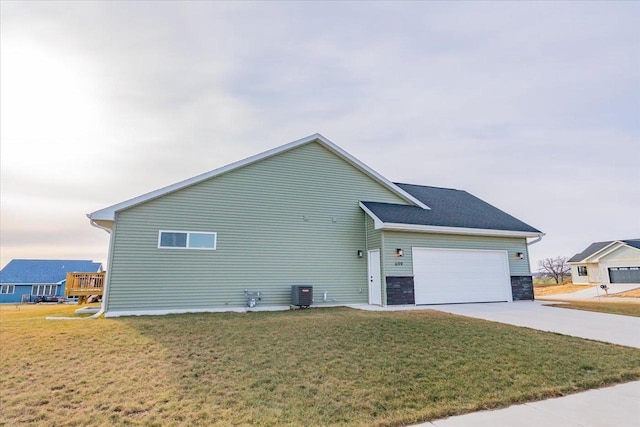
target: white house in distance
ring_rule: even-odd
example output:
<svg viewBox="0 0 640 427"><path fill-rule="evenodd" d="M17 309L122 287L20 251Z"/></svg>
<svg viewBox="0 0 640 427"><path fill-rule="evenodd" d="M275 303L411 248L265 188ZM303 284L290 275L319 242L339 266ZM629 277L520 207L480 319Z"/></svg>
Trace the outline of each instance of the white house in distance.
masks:
<svg viewBox="0 0 640 427"><path fill-rule="evenodd" d="M599 242L593 243L582 252L569 259L568 263L571 267L572 279L574 284L582 284L586 285L599 284L607 285L620 283L640 285L640 239L630 239Z"/></svg>

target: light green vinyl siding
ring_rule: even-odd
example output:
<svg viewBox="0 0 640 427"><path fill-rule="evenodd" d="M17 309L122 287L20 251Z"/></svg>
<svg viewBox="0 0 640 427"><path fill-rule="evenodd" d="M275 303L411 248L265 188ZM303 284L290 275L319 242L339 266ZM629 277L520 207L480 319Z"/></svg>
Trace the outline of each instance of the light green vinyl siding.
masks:
<svg viewBox="0 0 640 427"><path fill-rule="evenodd" d="M367 303L367 258L357 258L357 249L366 251L364 214L357 204L362 200L405 204L401 198L317 143L310 143L117 213L109 282L108 311L171 310L245 306L244 289L263 292L259 306L289 305L291 284L313 285L316 301L326 292L331 303ZM217 250L158 249L158 230L217 232Z"/></svg>
<svg viewBox="0 0 640 427"><path fill-rule="evenodd" d="M367 250L380 249L382 246L382 232L379 230L375 230L374 226L375 224L373 219L368 215L364 213L365 219L366 234L367 244Z"/></svg>
<svg viewBox="0 0 640 427"><path fill-rule="evenodd" d="M383 259L385 275L390 276L413 276L412 247L460 249L469 249L504 250L508 251L508 259L511 276L526 276L530 275L526 238L494 237L457 235L399 232L384 231L383 235L384 243ZM404 257L396 257L396 248L404 249ZM519 260L516 256L517 251L525 254L525 258Z"/></svg>

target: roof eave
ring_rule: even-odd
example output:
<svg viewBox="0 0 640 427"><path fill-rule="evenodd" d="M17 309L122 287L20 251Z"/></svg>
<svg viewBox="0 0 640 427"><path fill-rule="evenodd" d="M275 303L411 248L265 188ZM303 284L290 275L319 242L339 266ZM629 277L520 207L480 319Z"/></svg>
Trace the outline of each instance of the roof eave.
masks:
<svg viewBox="0 0 640 427"><path fill-rule="evenodd" d="M441 234L474 235L481 236L504 237L519 237L523 238L536 237L541 237L546 234L539 232L509 230L487 229L456 227L439 226L412 224L396 223L383 223L380 229L386 231L405 231Z"/></svg>
<svg viewBox="0 0 640 427"><path fill-rule="evenodd" d="M622 242L615 240L591 254L583 258L581 261L587 263L595 263L599 262L599 258L608 254L613 251L608 249L612 248L611 247ZM618 248L614 248L614 250Z"/></svg>
<svg viewBox="0 0 640 427"><path fill-rule="evenodd" d="M584 263L596 263L600 262L600 259L618 250L623 247L625 247L640 251L639 249L627 244L625 241L617 240L612 242L608 245L585 258L583 260Z"/></svg>
<svg viewBox="0 0 640 427"><path fill-rule="evenodd" d="M359 201L359 205L362 210L374 220L374 229L379 230L377 229L381 229L384 225L383 221L380 220L371 210L367 208L365 204Z"/></svg>
<svg viewBox="0 0 640 427"><path fill-rule="evenodd" d="M44 282L30 282L20 283L4 282L0 282L1 285L5 285L24 286L45 285L59 285L62 283L60 282L54 282L46 281Z"/></svg>
<svg viewBox="0 0 640 427"><path fill-rule="evenodd" d="M546 234L542 232L530 232L511 230L481 229L477 228L452 227L399 223L386 223L377 216L361 201L359 205L374 221L374 227L376 230L393 231L405 231L444 234L476 235L483 236L510 237L521 237L525 238L534 237L542 237Z"/></svg>

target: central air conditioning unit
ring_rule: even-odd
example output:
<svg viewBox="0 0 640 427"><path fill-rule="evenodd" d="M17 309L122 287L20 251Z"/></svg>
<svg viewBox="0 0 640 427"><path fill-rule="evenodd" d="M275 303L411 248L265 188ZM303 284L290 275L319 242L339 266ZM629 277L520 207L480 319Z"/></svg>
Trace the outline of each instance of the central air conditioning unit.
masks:
<svg viewBox="0 0 640 427"><path fill-rule="evenodd" d="M309 307L313 302L313 286L293 285L291 287L291 305L296 306L303 308Z"/></svg>

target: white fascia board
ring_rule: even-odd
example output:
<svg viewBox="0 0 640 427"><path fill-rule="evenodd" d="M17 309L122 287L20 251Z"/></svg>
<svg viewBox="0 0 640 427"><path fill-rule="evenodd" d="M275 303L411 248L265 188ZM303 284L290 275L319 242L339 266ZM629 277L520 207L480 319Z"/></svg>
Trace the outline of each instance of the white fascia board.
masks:
<svg viewBox="0 0 640 427"><path fill-rule="evenodd" d="M390 190L395 193L408 202L424 209L431 210L428 206L384 177L371 168L336 145L321 135L319 134L315 134L315 138L323 143L329 149L372 178L377 181Z"/></svg>
<svg viewBox="0 0 640 427"><path fill-rule="evenodd" d="M359 202L359 205L362 210L374 220L374 227L376 230L381 229L384 225L384 223L372 212L361 202Z"/></svg>
<svg viewBox="0 0 640 427"><path fill-rule="evenodd" d="M141 204L154 199L182 189L242 167L259 160L265 159L288 149L293 148L292 144L300 144L299 140L295 142L252 156L240 161L235 162L225 166L156 190L111 206L87 215L92 221L103 220L111 221L115 220L115 212Z"/></svg>
<svg viewBox="0 0 640 427"><path fill-rule="evenodd" d="M309 136L230 164L162 188L125 201L91 213L87 215L90 219L96 221L100 220L115 221L115 212L135 206L193 185L258 161L263 160L305 144L315 141L319 142L324 146L390 190L409 202L424 209L430 208L364 164L321 135L317 133Z"/></svg>
<svg viewBox="0 0 640 427"><path fill-rule="evenodd" d="M640 251L639 249L629 245L622 241L614 241L609 245L597 252L586 258L585 257L585 261L594 258L587 262L596 263L600 262L600 259L618 250L623 247L631 248L637 251ZM597 255L596 259L594 257Z"/></svg>
<svg viewBox="0 0 640 427"><path fill-rule="evenodd" d="M624 243L619 241L614 241L592 254L584 258L583 262L595 263L599 262L599 258L608 254L618 249ZM614 248L611 248L616 245L619 245Z"/></svg>
<svg viewBox="0 0 640 427"><path fill-rule="evenodd" d="M385 231L403 231L420 232L440 234L449 234L472 235L484 236L503 237L520 237L524 238L529 237L539 237L544 235L544 233L528 232L506 230L482 229L455 227L420 225L396 223L383 223L381 229Z"/></svg>
<svg viewBox="0 0 640 427"><path fill-rule="evenodd" d="M104 316L107 318L113 317L134 316L152 316L174 314L199 313L222 313L231 312L242 313L266 311L286 311L292 308L289 306L263 306L259 307L248 307L198 308L169 309L147 310L106 311Z"/></svg>

